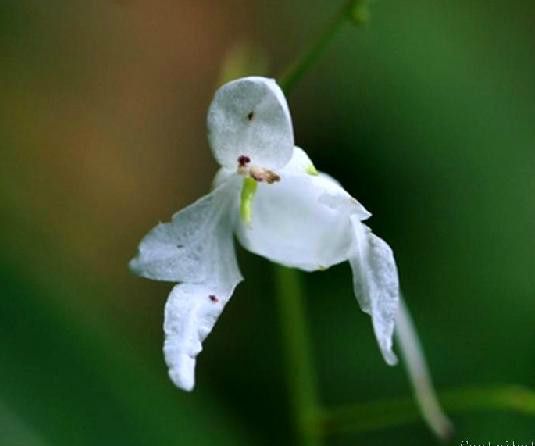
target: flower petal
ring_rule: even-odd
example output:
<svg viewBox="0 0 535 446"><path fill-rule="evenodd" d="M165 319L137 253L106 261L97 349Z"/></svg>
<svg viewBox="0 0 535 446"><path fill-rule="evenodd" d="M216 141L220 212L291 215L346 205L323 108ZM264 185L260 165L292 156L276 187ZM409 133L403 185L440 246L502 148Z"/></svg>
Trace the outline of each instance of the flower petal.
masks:
<svg viewBox="0 0 535 446"><path fill-rule="evenodd" d="M238 237L242 245L250 251L287 266L309 271L325 269L337 263L347 260L351 243L351 237L348 217L351 199L341 187L333 188L338 193L339 203L328 203L324 202L332 193L330 179L325 176L283 176L278 183L270 185L259 183L252 205L251 221L246 223L242 222L238 225ZM348 202L348 206L345 210L340 204ZM325 188L325 183L329 183L329 188Z"/></svg>
<svg viewBox="0 0 535 446"><path fill-rule="evenodd" d="M295 146L291 160L280 172L281 177L285 178L289 176L298 176L313 177L312 182L315 186L323 189L319 199L321 203L333 209L343 210L350 214L357 214L360 220L368 219L372 214L364 208L364 206L343 189L339 182L327 174L318 172L315 167L310 158L302 148Z"/></svg>
<svg viewBox="0 0 535 446"><path fill-rule="evenodd" d="M352 252L349 259L353 273L353 278L355 294L363 311L371 315L376 338L385 361L390 365L395 365L398 361L392 350L392 340L399 301L399 289L397 269L392 251L388 244L372 233L370 229L359 221L355 216L351 216L351 222L353 229L353 237Z"/></svg>
<svg viewBox="0 0 535 446"><path fill-rule="evenodd" d="M280 169L291 159L294 141L292 123L286 100L280 88L273 79L258 77L246 77L229 82L218 89L210 106L208 114L208 136L210 145L217 161L224 167L235 170L238 165L238 159L243 156L248 158L251 164L268 169Z"/></svg>
<svg viewBox="0 0 535 446"><path fill-rule="evenodd" d="M185 282L174 287L166 304L164 328L165 335L164 352L171 379L179 387L185 390L192 390L194 383L194 369L196 356L202 350L201 343L210 332L237 284L242 280L237 264L234 246L233 229L238 216L237 199L241 178L236 176L226 182L206 196L174 215L170 223L160 224L150 231L140 244L138 256L130 262L133 271L140 275L152 279Z"/></svg>
<svg viewBox="0 0 535 446"><path fill-rule="evenodd" d="M205 283L214 273L215 263L226 259L221 259L216 255L221 238L229 239L232 248L233 219L237 216L235 195L240 190L241 178L237 177L230 179L213 191L174 215L170 223L160 223L149 232L142 240L138 248L138 254L129 264L131 270L138 275L151 279L176 282L199 283ZM231 249L224 253L234 259L234 251Z"/></svg>
<svg viewBox="0 0 535 446"><path fill-rule="evenodd" d="M202 350L202 342L211 331L223 309L233 293L234 286L220 288L221 284L215 285L180 284L174 287L166 303L164 325L165 340L163 349L166 362L169 368L169 375L174 384L178 387L188 391L192 390L194 386L194 370L197 356Z"/></svg>
<svg viewBox="0 0 535 446"><path fill-rule="evenodd" d="M241 221L238 226L238 237L244 248L278 263L307 271L322 270L348 259L352 238L349 216L354 214L357 219L369 218L370 214L333 179L325 174L307 172L312 163L306 153L298 147L294 147L291 161L280 172L280 181L274 184L259 183L252 203L251 222Z"/></svg>

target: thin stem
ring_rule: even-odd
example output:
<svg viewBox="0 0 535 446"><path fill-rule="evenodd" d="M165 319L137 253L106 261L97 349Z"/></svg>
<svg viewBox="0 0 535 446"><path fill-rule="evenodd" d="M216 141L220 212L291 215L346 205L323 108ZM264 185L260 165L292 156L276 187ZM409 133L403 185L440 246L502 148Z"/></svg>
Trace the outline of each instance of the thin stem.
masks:
<svg viewBox="0 0 535 446"><path fill-rule="evenodd" d="M288 386L298 441L301 446L319 446L323 443L320 430L316 427L319 411L319 407L316 389L316 379L308 339L308 334L305 317L304 300L299 277L297 272L280 266L276 266L277 295L286 364ZM290 93L297 83L318 59L346 20L350 18L352 13L363 0L347 0L315 42L296 62L289 67L279 80L279 84L286 94Z"/></svg>
<svg viewBox="0 0 535 446"><path fill-rule="evenodd" d="M345 2L338 12L312 45L308 50L287 69L279 79L279 84L286 94L290 93L298 82L323 53L325 49L346 21L351 18L351 13L362 0L350 0Z"/></svg>
<svg viewBox="0 0 535 446"><path fill-rule="evenodd" d="M324 435L328 435L376 430L403 425L416 422L420 419L420 410L413 400L409 398L380 401L368 403L350 405L326 410L320 415L319 426ZM440 392L440 397L446 409L453 413L459 413L496 410L501 411L513 411L524 415L535 416L535 392L527 388L516 386L498 386L498 387L459 389Z"/></svg>
<svg viewBox="0 0 535 446"><path fill-rule="evenodd" d="M308 339L302 290L297 272L277 265L276 270L277 294L286 365L288 390L290 395L291 406L294 416L296 433L301 446L321 446L321 438L317 436L312 427L317 417L318 412L315 376Z"/></svg>

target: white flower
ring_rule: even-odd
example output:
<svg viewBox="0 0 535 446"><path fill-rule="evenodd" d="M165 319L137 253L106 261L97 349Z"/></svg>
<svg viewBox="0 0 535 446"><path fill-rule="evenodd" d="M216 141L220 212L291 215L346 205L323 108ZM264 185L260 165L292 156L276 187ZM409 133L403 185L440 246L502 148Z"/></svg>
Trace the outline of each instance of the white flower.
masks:
<svg viewBox="0 0 535 446"><path fill-rule="evenodd" d="M141 240L138 254L130 263L131 269L140 276L179 283L173 289L166 304L164 325L165 337L164 352L171 379L180 389L189 390L193 389L195 360L202 349L201 343L208 335L242 277L238 268L234 246L234 235L247 250L281 264L307 271L323 270L341 262L349 261L352 269L355 294L363 311L371 315L376 338L385 361L392 365L398 361L392 350L392 339L399 298L398 275L391 248L363 223L371 214L328 175L317 172L306 153L294 145L293 128L285 96L274 80L258 77L247 77L224 84L216 93L208 113L208 132L210 145L221 168L216 176L213 191L174 215L170 223L160 223Z"/></svg>

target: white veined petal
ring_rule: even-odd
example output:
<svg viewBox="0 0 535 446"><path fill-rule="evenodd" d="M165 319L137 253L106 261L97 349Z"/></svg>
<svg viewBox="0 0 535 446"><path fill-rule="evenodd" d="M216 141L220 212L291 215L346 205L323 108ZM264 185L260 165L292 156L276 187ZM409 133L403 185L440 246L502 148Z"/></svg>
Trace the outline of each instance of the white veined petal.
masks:
<svg viewBox="0 0 535 446"><path fill-rule="evenodd" d="M324 175L315 176L305 175L285 175L281 172L281 181L274 184L259 183L252 204L252 217L249 223L240 222L238 229L238 236L241 243L245 248L278 263L308 271L321 270L348 259L351 242L351 235L349 217L352 207L353 199L336 182ZM337 203L330 203L328 197L334 195L339 198Z"/></svg>
<svg viewBox="0 0 535 446"><path fill-rule="evenodd" d="M131 270L138 275L155 280L194 283L206 283L213 274L214 266L219 260L216 255L221 238L229 239L232 248L232 235L235 215L236 198L240 185L240 178L231 178L228 182L175 214L170 223L160 223L145 236L140 243L137 256L131 260L130 265ZM234 252L231 248L232 256Z"/></svg>
<svg viewBox="0 0 535 446"><path fill-rule="evenodd" d="M164 328L165 338L163 350L166 362L169 368L169 375L174 384L178 387L188 391L192 390L194 386L194 371L197 355L202 351L202 343L206 337L210 333L222 311L232 294L234 287L221 288L217 285L178 284L174 287L165 306Z"/></svg>
<svg viewBox="0 0 535 446"><path fill-rule="evenodd" d="M392 350L392 341L395 325L395 321L399 303L399 289L397 268L391 248L381 239L373 234L370 229L360 222L356 217L352 215L351 220L353 228L353 248L349 259L353 273L353 278L355 294L362 310L371 315L376 338L385 361L390 365L395 365L398 361Z"/></svg>
<svg viewBox="0 0 535 446"><path fill-rule="evenodd" d="M251 165L269 169L278 169L284 166L291 158L294 141L292 124L287 102L281 89L274 80L262 77L246 77L229 82L218 89L210 106L208 114L208 139L215 157L221 166L235 170L238 165L238 159L242 156L249 157Z"/></svg>

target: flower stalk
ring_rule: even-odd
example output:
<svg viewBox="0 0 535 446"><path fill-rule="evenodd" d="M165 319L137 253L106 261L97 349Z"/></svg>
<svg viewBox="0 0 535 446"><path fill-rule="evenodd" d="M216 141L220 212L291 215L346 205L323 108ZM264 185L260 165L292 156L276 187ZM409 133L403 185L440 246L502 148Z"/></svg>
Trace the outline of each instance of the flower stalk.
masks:
<svg viewBox="0 0 535 446"><path fill-rule="evenodd" d="M319 419L320 409L316 387L316 379L306 323L304 301L299 273L281 266L275 265L278 304L286 363L287 381L298 441L301 446L321 446L323 442L321 431L317 429L317 423ZM345 2L338 12L310 48L286 70L279 80L279 84L286 94L291 93L299 81L321 56L326 48L345 23L352 19L356 25L364 24L365 20L357 21L356 17L364 18L363 3L367 0L350 0ZM315 168L312 164L309 174L318 175Z"/></svg>
<svg viewBox="0 0 535 446"><path fill-rule="evenodd" d="M367 0L350 0L345 2L311 46L302 56L289 66L279 79L279 83L284 92L288 94L293 90L296 85L306 73L319 59L327 47L342 27L347 22L351 22L357 25L365 24L369 19L369 15L367 7Z"/></svg>
<svg viewBox="0 0 535 446"><path fill-rule="evenodd" d="M299 276L296 271L280 266L276 266L276 293L281 324L281 330L287 374L287 382L291 408L295 422L295 428L299 446L320 446L322 442L320 437L316 433L314 428L319 415L318 399L316 392L316 379L310 347L308 340L308 333L304 308L304 298Z"/></svg>

